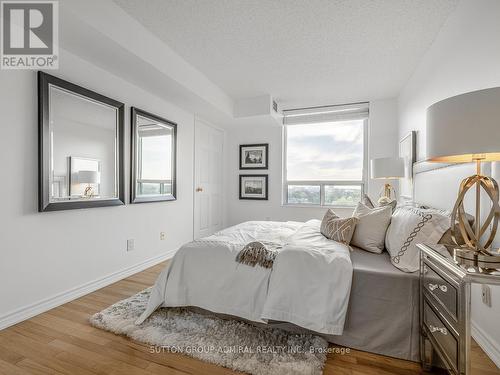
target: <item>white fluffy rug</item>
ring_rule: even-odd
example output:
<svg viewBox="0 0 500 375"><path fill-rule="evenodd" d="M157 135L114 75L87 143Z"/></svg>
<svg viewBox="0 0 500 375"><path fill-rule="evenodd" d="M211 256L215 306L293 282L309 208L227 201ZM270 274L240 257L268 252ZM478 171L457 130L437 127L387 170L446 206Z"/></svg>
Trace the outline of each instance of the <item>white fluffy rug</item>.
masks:
<svg viewBox="0 0 500 375"><path fill-rule="evenodd" d="M326 359L327 343L322 337L308 334L292 334L279 329L261 328L239 321L222 319L214 316L196 313L184 308L160 308L142 324L138 326L133 323L145 309L151 289L147 289L137 294L119 302L92 316L89 321L93 326L119 334L125 335L135 340L157 346L156 350L160 352L164 350L184 354L225 367L255 375L321 374Z"/></svg>

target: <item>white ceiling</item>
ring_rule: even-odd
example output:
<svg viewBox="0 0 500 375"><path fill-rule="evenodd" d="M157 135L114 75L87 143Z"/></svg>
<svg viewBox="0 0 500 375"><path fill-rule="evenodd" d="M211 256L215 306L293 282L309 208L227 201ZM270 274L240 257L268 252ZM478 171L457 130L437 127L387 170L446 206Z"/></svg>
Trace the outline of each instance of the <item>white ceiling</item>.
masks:
<svg viewBox="0 0 500 375"><path fill-rule="evenodd" d="M342 103L395 97L409 78L449 15L456 7L459 0L218 0L113 0L122 8L234 99L246 98L266 94L275 96L283 108Z"/></svg>

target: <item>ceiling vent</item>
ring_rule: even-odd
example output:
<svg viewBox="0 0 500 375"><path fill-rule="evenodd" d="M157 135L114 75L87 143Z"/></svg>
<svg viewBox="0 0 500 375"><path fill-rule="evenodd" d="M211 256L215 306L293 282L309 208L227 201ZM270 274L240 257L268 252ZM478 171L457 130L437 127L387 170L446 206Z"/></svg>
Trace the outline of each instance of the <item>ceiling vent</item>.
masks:
<svg viewBox="0 0 500 375"><path fill-rule="evenodd" d="M256 97L243 99L236 101L235 105L234 116L240 122L247 122L250 124L261 125L265 124L274 125L282 125L283 116L276 100L270 95L263 95Z"/></svg>

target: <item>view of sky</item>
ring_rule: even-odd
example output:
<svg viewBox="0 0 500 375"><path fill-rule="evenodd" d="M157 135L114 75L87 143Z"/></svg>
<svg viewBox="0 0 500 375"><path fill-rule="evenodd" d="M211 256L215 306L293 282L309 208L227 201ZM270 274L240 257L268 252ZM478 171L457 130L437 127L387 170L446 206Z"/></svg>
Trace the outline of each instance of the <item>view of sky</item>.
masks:
<svg viewBox="0 0 500 375"><path fill-rule="evenodd" d="M159 180L171 180L171 135L162 135L160 136L154 136L142 137L142 179Z"/></svg>
<svg viewBox="0 0 500 375"><path fill-rule="evenodd" d="M287 177L288 181L337 180L361 180L363 169L363 120L323 123L318 124L294 125L287 127Z"/></svg>

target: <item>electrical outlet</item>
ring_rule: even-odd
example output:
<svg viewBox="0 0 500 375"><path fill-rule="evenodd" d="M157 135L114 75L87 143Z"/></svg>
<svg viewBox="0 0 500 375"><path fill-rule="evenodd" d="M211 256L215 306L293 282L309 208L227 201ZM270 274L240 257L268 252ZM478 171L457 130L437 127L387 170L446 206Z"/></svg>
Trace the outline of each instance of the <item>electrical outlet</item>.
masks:
<svg viewBox="0 0 500 375"><path fill-rule="evenodd" d="M166 239L166 235L165 232L160 232L160 240L164 240Z"/></svg>
<svg viewBox="0 0 500 375"><path fill-rule="evenodd" d="M491 290L489 286L484 284L482 286L482 302L489 307L491 307L492 306L491 301Z"/></svg>
<svg viewBox="0 0 500 375"><path fill-rule="evenodd" d="M134 239L128 239L127 242L127 251L133 251L135 248L135 243Z"/></svg>

